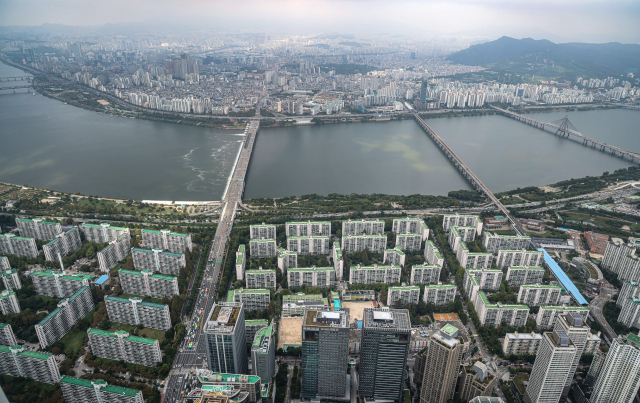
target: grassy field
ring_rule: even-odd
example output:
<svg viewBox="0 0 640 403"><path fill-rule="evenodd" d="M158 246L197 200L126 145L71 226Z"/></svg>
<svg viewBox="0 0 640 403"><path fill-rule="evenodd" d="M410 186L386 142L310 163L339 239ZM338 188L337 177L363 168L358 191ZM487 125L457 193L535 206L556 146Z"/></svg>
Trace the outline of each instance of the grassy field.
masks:
<svg viewBox="0 0 640 403"><path fill-rule="evenodd" d="M159 340L160 344L164 339L165 331L161 330L148 328L143 329L138 331L138 335L146 338ZM113 322L112 326L108 330L112 332L119 330L124 330L130 334L134 334L133 330L134 326L126 324Z"/></svg>
<svg viewBox="0 0 640 403"><path fill-rule="evenodd" d="M85 329L80 331L75 332L71 331L64 336L60 341L64 346L66 350L68 348L74 352L74 354L78 352L81 348L83 346L84 338L88 337Z"/></svg>

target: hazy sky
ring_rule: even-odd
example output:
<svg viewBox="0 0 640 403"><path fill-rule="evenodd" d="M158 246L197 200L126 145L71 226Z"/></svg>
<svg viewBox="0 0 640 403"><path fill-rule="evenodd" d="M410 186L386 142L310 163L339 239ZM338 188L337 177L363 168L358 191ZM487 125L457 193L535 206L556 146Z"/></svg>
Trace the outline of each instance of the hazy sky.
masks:
<svg viewBox="0 0 640 403"><path fill-rule="evenodd" d="M91 26L109 23L171 23L186 24L209 29L235 29L253 32L266 30L291 33L334 32L361 34L392 33L423 34L465 34L473 36L496 37L503 35L542 37L557 41L573 41L577 40L595 42L615 41L640 43L640 0L634 0L416 0L237 0L233 1L199 0L0 0L0 25L39 25L45 23Z"/></svg>

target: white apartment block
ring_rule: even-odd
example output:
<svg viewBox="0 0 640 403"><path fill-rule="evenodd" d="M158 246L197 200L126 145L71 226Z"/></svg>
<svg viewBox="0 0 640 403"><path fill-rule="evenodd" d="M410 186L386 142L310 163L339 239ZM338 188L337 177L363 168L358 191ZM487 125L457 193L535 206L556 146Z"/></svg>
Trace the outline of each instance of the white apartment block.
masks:
<svg viewBox="0 0 640 403"><path fill-rule="evenodd" d="M529 284L534 284L541 283L544 277L545 269L541 267L516 267L510 266L507 270L506 276L506 280L510 287L514 287Z"/></svg>
<svg viewBox="0 0 640 403"><path fill-rule="evenodd" d="M131 239L129 235L125 233L118 238L109 242L109 244L97 253L98 260L101 270L107 272L117 265L120 261L124 260L131 250Z"/></svg>
<svg viewBox="0 0 640 403"><path fill-rule="evenodd" d="M624 281L620 290L616 304L618 307L622 307L624 302L631 298L636 298L640 297L640 286L639 288L640 283L637 281Z"/></svg>
<svg viewBox="0 0 640 403"><path fill-rule="evenodd" d="M536 325L538 329L550 329L554 327L559 316L569 313L576 313L580 315L585 322L589 312L589 308L580 306L568 306L564 303L563 305L553 306L541 306L536 318Z"/></svg>
<svg viewBox="0 0 640 403"><path fill-rule="evenodd" d="M304 237L313 236L322 236L331 237L331 222L313 222L309 221L307 222L287 222L285 225L285 232L287 237L294 236Z"/></svg>
<svg viewBox="0 0 640 403"><path fill-rule="evenodd" d="M73 227L66 231L58 233L53 240L42 246L46 260L51 261L57 261L64 257L65 257L82 246L80 235L78 227Z"/></svg>
<svg viewBox="0 0 640 403"><path fill-rule="evenodd" d="M13 290L3 290L0 294L0 313L3 315L7 315L21 312L19 302L15 293Z"/></svg>
<svg viewBox="0 0 640 403"><path fill-rule="evenodd" d="M503 324L510 326L519 328L525 325L527 321L529 313L529 307L526 305L504 305L500 303L491 304L483 291L478 291L475 300L475 308L480 322L482 326L490 326L497 327Z"/></svg>
<svg viewBox="0 0 640 403"><path fill-rule="evenodd" d="M57 362L52 354L41 352L29 351L25 351L23 347L17 344L10 346L0 345L0 374L31 379L40 382L52 384L57 384L60 380L60 375Z"/></svg>
<svg viewBox="0 0 640 403"><path fill-rule="evenodd" d="M503 353L507 356L514 354L515 355L536 355L542 340L542 334L532 332L530 333L520 333L516 332L514 333L507 333L504 338L502 348Z"/></svg>
<svg viewBox="0 0 640 403"><path fill-rule="evenodd" d="M11 269L10 263L8 257L4 256L0 256L0 271L12 270Z"/></svg>
<svg viewBox="0 0 640 403"><path fill-rule="evenodd" d="M301 255L329 255L331 251L330 237L322 235L311 235L307 236L289 236L287 239L287 251L295 252Z"/></svg>
<svg viewBox="0 0 640 403"><path fill-rule="evenodd" d="M278 252L278 266L283 274L285 274L289 268L294 268L298 266L298 256L297 252L289 251L279 247Z"/></svg>
<svg viewBox="0 0 640 403"><path fill-rule="evenodd" d="M151 297L161 299L166 296L170 298L174 295L179 295L179 291L177 277L168 276L154 273L150 271L132 271L120 269L119 275L121 286L124 293Z"/></svg>
<svg viewBox="0 0 640 403"><path fill-rule="evenodd" d="M276 269L263 269L260 266L259 270L245 270L246 282L246 288L252 289L277 288L276 275Z"/></svg>
<svg viewBox="0 0 640 403"><path fill-rule="evenodd" d="M465 242L460 242L456 255L458 261L463 268L468 269L486 269L491 268L493 259L493 254L488 252L470 252Z"/></svg>
<svg viewBox="0 0 640 403"><path fill-rule="evenodd" d="M238 248L236 255L236 262L235 266L236 270L236 276L237 280L244 280L244 273L246 265L246 249L244 244L240 244Z"/></svg>
<svg viewBox="0 0 640 403"><path fill-rule="evenodd" d="M332 258L334 267L336 274L336 279L342 280L344 267L344 260L342 254L342 250L341 250L339 242L334 242L332 252ZM297 263L296 265L295 267L297 267Z"/></svg>
<svg viewBox="0 0 640 403"><path fill-rule="evenodd" d="M523 250L499 250L496 259L496 265L499 269L503 269L507 267L541 267L542 265L544 253L540 251L536 251L521 249Z"/></svg>
<svg viewBox="0 0 640 403"><path fill-rule="evenodd" d="M425 264L421 265L413 265L411 270L410 281L411 285L430 284L436 284L439 282L441 270L441 266L435 265L430 265Z"/></svg>
<svg viewBox="0 0 640 403"><path fill-rule="evenodd" d="M614 340L607 354L593 389L590 401L593 403L629 403L633 402L640 386L640 337L633 333L626 336L620 336Z"/></svg>
<svg viewBox="0 0 640 403"><path fill-rule="evenodd" d="M260 225L250 225L250 239L274 239L277 237L276 232L276 225L266 225L264 222Z"/></svg>
<svg viewBox="0 0 640 403"><path fill-rule="evenodd" d="M397 302L401 301L402 305L413 304L417 304L420 299L420 295L421 291L419 286L402 286L400 287L389 287L387 297L387 305L390 307L395 307Z"/></svg>
<svg viewBox="0 0 640 403"><path fill-rule="evenodd" d="M533 285L522 285L520 288L517 299L517 303L522 303L530 306L553 305L557 305L560 299L562 288L558 286L535 284Z"/></svg>
<svg viewBox="0 0 640 403"><path fill-rule="evenodd" d="M421 234L421 241L426 241L429 236L429 229L428 227L422 218L403 218L399 219L393 219L392 232L396 234Z"/></svg>
<svg viewBox="0 0 640 403"><path fill-rule="evenodd" d="M640 298L636 297L630 297L623 300L621 305L622 307L621 311L617 320L619 322L630 328L633 327L637 327L640 320Z"/></svg>
<svg viewBox="0 0 640 403"><path fill-rule="evenodd" d="M21 289L22 287L21 280L20 280L18 271L13 269L4 269L0 274L2 278L6 290Z"/></svg>
<svg viewBox="0 0 640 403"><path fill-rule="evenodd" d="M0 234L0 254L9 254L31 258L35 258L39 255L36 243L35 238L29 238L19 237L12 233L5 234Z"/></svg>
<svg viewBox="0 0 640 403"><path fill-rule="evenodd" d="M361 235L353 235L343 236L341 244L343 252L347 254L358 252L368 249L370 252L383 254L387 244L387 237L382 234L377 234L369 235L363 234Z"/></svg>
<svg viewBox="0 0 640 403"><path fill-rule="evenodd" d="M367 284L380 283L393 284L400 281L401 277L401 267L393 265L385 266L380 266L376 265L370 266L362 266L358 265L350 268L349 284Z"/></svg>
<svg viewBox="0 0 640 403"><path fill-rule="evenodd" d="M628 243L614 242L609 242L605 251L601 265L602 268L617 274L620 280L636 280L640 279L640 258L635 253L640 244L636 238L630 237Z"/></svg>
<svg viewBox="0 0 640 403"><path fill-rule="evenodd" d="M16 218L16 223L21 236L24 237L47 241L54 239L56 235L62 232L61 224L44 221L41 219L30 219Z"/></svg>
<svg viewBox="0 0 640 403"><path fill-rule="evenodd" d="M311 287L328 288L334 286L336 283L336 275L334 267L316 267L314 266L310 268L291 268L287 273L288 287L300 287L304 285Z"/></svg>
<svg viewBox="0 0 640 403"><path fill-rule="evenodd" d="M277 252L276 239L251 239L249 244L250 252L250 259L259 259L275 257L277 256Z"/></svg>
<svg viewBox="0 0 640 403"><path fill-rule="evenodd" d="M86 240L90 242L99 243L107 243L113 240L117 239L121 236L127 234L130 238L130 231L128 228L118 227L113 227L107 223L102 223L98 225L94 224L86 223L82 225L82 230L84 231Z"/></svg>
<svg viewBox="0 0 640 403"><path fill-rule="evenodd" d="M74 325L82 319L94 308L94 304L90 288L85 286L69 297L62 300L57 304L57 308L35 325L35 329L40 343L41 349L51 345L62 338Z"/></svg>
<svg viewBox="0 0 640 403"><path fill-rule="evenodd" d="M443 218L443 230L448 233L451 226L472 226L476 228L476 234L481 235L483 223L479 216L471 215L462 215L457 213L455 214L445 214Z"/></svg>
<svg viewBox="0 0 640 403"><path fill-rule="evenodd" d="M162 356L158 340L149 339L141 337L129 335L126 331L119 330L115 332L111 332L92 328L88 328L87 332L92 353L98 357L140 365L151 367L162 361Z"/></svg>
<svg viewBox="0 0 640 403"><path fill-rule="evenodd" d="M485 231L483 235L483 244L487 251L496 254L501 250L516 250L527 249L531 241L530 237L518 235L499 235L491 232Z"/></svg>
<svg viewBox="0 0 640 403"><path fill-rule="evenodd" d="M10 324L0 323L0 345L11 346L17 345L18 343Z"/></svg>
<svg viewBox="0 0 640 403"><path fill-rule="evenodd" d="M186 249L192 250L191 235L173 232L165 229L159 231L143 229L141 231L144 247L148 249L162 249L174 253L184 253Z"/></svg>
<svg viewBox="0 0 640 403"><path fill-rule="evenodd" d="M457 287L452 284L443 284L439 283L435 285L426 285L424 289L423 300L426 304L432 303L437 306L447 305L448 304L455 301L455 299L457 292Z"/></svg>
<svg viewBox="0 0 640 403"><path fill-rule="evenodd" d="M128 324L134 326L141 324L147 328L152 328L166 331L172 326L169 306L164 304L158 304L147 302L143 302L142 299L134 297L126 299L110 296L105 296L105 304L109 320L113 322Z"/></svg>
<svg viewBox="0 0 640 403"><path fill-rule="evenodd" d="M454 253L457 253L459 247L461 242L470 242L474 240L476 235L476 231L475 227L469 227L451 226L448 237L448 242L450 246Z"/></svg>
<svg viewBox="0 0 640 403"><path fill-rule="evenodd" d="M142 391L111 385L101 379L96 379L90 380L63 375L59 382L66 402L99 403L144 403Z"/></svg>
<svg viewBox="0 0 640 403"><path fill-rule="evenodd" d="M422 249L422 236L419 234L396 234L396 248L401 248L399 249L404 250L416 252Z"/></svg>
<svg viewBox="0 0 640 403"><path fill-rule="evenodd" d="M392 264L400 266L404 266L406 256L399 246L397 246L393 249L385 249L383 259L384 264Z"/></svg>
<svg viewBox="0 0 640 403"><path fill-rule="evenodd" d="M600 337L600 333L599 331L597 335L590 333L589 334L587 340L586 340L584 349L583 354L595 355L597 351L599 351L600 346L602 341Z"/></svg>
<svg viewBox="0 0 640 403"><path fill-rule="evenodd" d="M148 270L174 276L178 276L181 268L186 267L186 258L184 253L178 253L164 252L160 249L151 249L131 248L131 252L135 270Z"/></svg>
<svg viewBox="0 0 640 403"><path fill-rule="evenodd" d="M425 243L425 248L424 257L427 264L432 265L437 265L442 267L444 263L444 259L438 248L436 246L433 241L427 240Z"/></svg>
<svg viewBox="0 0 640 403"><path fill-rule="evenodd" d="M81 273L73 274L68 274L63 271L57 271L47 270L45 271L33 271L31 275L36 294L57 298L65 298L70 296L83 287L90 285L95 276Z"/></svg>
<svg viewBox="0 0 640 403"><path fill-rule="evenodd" d="M266 289L241 289L229 290L227 297L227 302L241 303L245 311L259 311L266 310L270 303L270 290Z"/></svg>
<svg viewBox="0 0 640 403"><path fill-rule="evenodd" d="M350 219L346 221L342 221L342 232L341 230L343 236L351 235L370 234L368 235L377 234L383 234L384 232L385 223L384 220L376 219L370 219L352 220Z"/></svg>
<svg viewBox="0 0 640 403"><path fill-rule="evenodd" d="M464 282L465 292L469 293L468 289L469 290L471 286L470 279L471 276L475 277L478 283L481 290L487 290L494 291L499 289L502 279L503 274L501 270L489 269L467 269L465 271Z"/></svg>

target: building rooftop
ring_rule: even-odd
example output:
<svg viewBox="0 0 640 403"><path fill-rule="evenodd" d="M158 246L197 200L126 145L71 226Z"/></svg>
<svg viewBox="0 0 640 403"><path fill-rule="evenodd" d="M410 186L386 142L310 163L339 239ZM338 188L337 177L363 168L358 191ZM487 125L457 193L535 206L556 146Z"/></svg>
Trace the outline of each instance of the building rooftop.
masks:
<svg viewBox="0 0 640 403"><path fill-rule="evenodd" d="M260 377L251 375L232 374L220 373L214 373L207 370L203 370L198 373L198 377L199 381L203 384L240 383L255 383L260 382Z"/></svg>
<svg viewBox="0 0 640 403"><path fill-rule="evenodd" d="M214 305L204 328L205 332L217 333L222 332L227 333L232 332L235 327L238 317L242 308L242 303L237 303L225 302L227 303L216 304Z"/></svg>
<svg viewBox="0 0 640 403"><path fill-rule="evenodd" d="M105 380L99 379L90 380L63 375L60 381L62 383L66 383L77 386L85 387L90 389L94 389L94 385L102 385L101 390L112 393L125 396L134 397L142 391L120 387L119 386L109 385Z"/></svg>
<svg viewBox="0 0 640 403"><path fill-rule="evenodd" d="M147 306L159 309L165 309L166 305L147 302L142 301L140 298L134 298L126 299L110 296L105 296L105 300L108 300L121 303L133 304L132 300L138 300L138 305Z"/></svg>
<svg viewBox="0 0 640 403"><path fill-rule="evenodd" d="M543 248L539 248L538 251L543 252L543 259L554 275L567 291L571 294L578 304L583 305L588 305L588 301L582 295L574 284L560 267Z"/></svg>
<svg viewBox="0 0 640 403"><path fill-rule="evenodd" d="M349 323L348 312L341 310L337 311L333 310L317 310L309 309L305 311L303 322L304 326L331 327L349 328Z"/></svg>
<svg viewBox="0 0 640 403"><path fill-rule="evenodd" d="M411 324L408 310L404 309L369 308L365 308L363 312L363 329L370 328L370 329L387 328L410 332L411 328Z"/></svg>
<svg viewBox="0 0 640 403"><path fill-rule="evenodd" d="M512 270L535 270L544 271L545 269L541 267L528 267L514 266L510 266L509 269Z"/></svg>
<svg viewBox="0 0 640 403"><path fill-rule="evenodd" d="M157 250L155 249L148 249L136 248L132 248L132 252L133 251L148 253L153 253ZM159 250L159 253L165 255L180 257L184 254L174 253L166 251Z"/></svg>

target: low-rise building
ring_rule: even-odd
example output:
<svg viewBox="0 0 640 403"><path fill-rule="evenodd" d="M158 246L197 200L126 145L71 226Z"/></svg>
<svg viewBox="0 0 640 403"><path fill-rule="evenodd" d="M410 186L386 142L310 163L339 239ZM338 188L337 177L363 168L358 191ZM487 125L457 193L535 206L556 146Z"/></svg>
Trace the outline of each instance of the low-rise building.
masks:
<svg viewBox="0 0 640 403"><path fill-rule="evenodd" d="M323 236L327 237L331 236L331 223L327 221L328 222L313 222L310 221L306 222L287 222L285 225L285 232L287 237L298 237L319 236Z"/></svg>
<svg viewBox="0 0 640 403"><path fill-rule="evenodd" d="M383 234L374 234L370 235L364 234L352 235L342 236L342 240L341 244L343 253L349 254L362 251L366 249L373 253L383 254L387 243L387 237Z"/></svg>
<svg viewBox="0 0 640 403"><path fill-rule="evenodd" d="M263 223L260 225L250 225L250 239L273 239L277 238L276 231L276 225L268 225Z"/></svg>
<svg viewBox="0 0 640 403"><path fill-rule="evenodd" d="M437 284L440 279L440 275L442 267L437 265L431 265L424 264L420 265L413 265L411 270L410 281L411 285L422 284Z"/></svg>
<svg viewBox="0 0 640 403"><path fill-rule="evenodd" d="M52 384L57 384L60 380L60 375L57 362L52 354L41 352L29 351L25 351L23 347L17 344L10 346L0 345L0 374L31 379L40 382Z"/></svg>
<svg viewBox="0 0 640 403"><path fill-rule="evenodd" d="M402 251L401 247L396 245L396 247L392 249L385 249L383 259L384 264L391 264L399 266L404 266L405 262L406 254Z"/></svg>
<svg viewBox="0 0 640 403"><path fill-rule="evenodd" d="M298 265L298 256L297 252L285 250L284 248L278 248L278 266L283 274L285 274L289 268L296 268Z"/></svg>
<svg viewBox="0 0 640 403"><path fill-rule="evenodd" d="M475 277L481 290L498 290L502 281L503 272L501 270L489 269L465 269L464 284L465 293L470 294L471 282L470 277Z"/></svg>
<svg viewBox="0 0 640 403"><path fill-rule="evenodd" d="M466 269L486 269L491 268L493 259L493 254L488 252L470 252L465 242L460 242L456 254L457 259L461 266Z"/></svg>
<svg viewBox="0 0 640 403"><path fill-rule="evenodd" d="M529 307L526 305L504 305L500 303L491 304L483 291L478 291L475 301L475 308L478 315L478 318L482 326L490 326L497 327L503 324L514 327L521 327L525 325L527 321L529 313Z"/></svg>
<svg viewBox="0 0 640 403"><path fill-rule="evenodd" d="M595 254L604 255L606 249L609 242L609 236L607 235L595 233L591 231L585 231L584 235L590 252Z"/></svg>
<svg viewBox="0 0 640 403"><path fill-rule="evenodd" d="M35 239L31 238L19 237L12 233L5 234L0 234L0 254L11 254L23 257L34 258L38 257L38 251Z"/></svg>
<svg viewBox="0 0 640 403"><path fill-rule="evenodd" d="M115 332L111 332L92 328L88 328L87 332L92 353L96 356L103 358L146 366L153 366L162 361L162 356L158 340L149 339L131 335L125 331L119 330Z"/></svg>
<svg viewBox="0 0 640 403"><path fill-rule="evenodd" d="M401 300L402 305L413 304L417 304L420 299L420 286L401 286L399 287L389 287L387 297L387 305L391 307L395 307L396 303Z"/></svg>
<svg viewBox="0 0 640 403"><path fill-rule="evenodd" d="M255 259L259 259L275 257L277 256L277 246L276 239L251 239L249 243L250 253L250 258Z"/></svg>
<svg viewBox="0 0 640 403"><path fill-rule="evenodd" d="M503 353L507 356L512 355L536 355L542 339L542 334L532 332L530 333L520 333L516 332L514 333L507 333L504 338L502 347Z"/></svg>
<svg viewBox="0 0 640 403"><path fill-rule="evenodd" d="M267 288L277 288L276 277L276 269L264 269L260 266L258 270L245 270L246 282L246 287L250 289Z"/></svg>
<svg viewBox="0 0 640 403"><path fill-rule="evenodd" d="M37 324L34 326L40 343L41 349L51 345L62 338L73 326L87 315L95 307L90 289L88 286L84 286L68 298L64 299L57 303L57 308L50 313Z"/></svg>
<svg viewBox="0 0 640 403"><path fill-rule="evenodd" d="M95 243L106 243L119 238L125 234L130 237L130 231L128 228L120 227L114 227L107 223L96 224L84 223L82 229L85 234L85 237L87 241Z"/></svg>
<svg viewBox="0 0 640 403"><path fill-rule="evenodd" d="M343 236L349 235L372 234L383 234L384 232L385 223L384 220L376 219L370 219L352 220L350 219L346 221L342 221L342 232L341 230Z"/></svg>
<svg viewBox="0 0 640 403"><path fill-rule="evenodd" d="M6 290L22 289L22 284L17 270L8 268L0 272Z"/></svg>
<svg viewBox="0 0 640 403"><path fill-rule="evenodd" d="M289 236L287 239L287 250L303 255L329 255L331 251L330 236L318 235L310 235L308 236Z"/></svg>
<svg viewBox="0 0 640 403"><path fill-rule="evenodd" d="M174 295L179 295L179 291L177 277L168 276L154 273L150 271L133 271L120 269L119 272L120 283L124 292L128 294L147 296L160 299L166 296L170 298Z"/></svg>
<svg viewBox="0 0 640 403"><path fill-rule="evenodd" d="M266 310L270 303L270 290L266 289L244 289L240 288L240 289L229 290L227 296L227 302L231 302L242 303L245 311L259 311Z"/></svg>
<svg viewBox="0 0 640 403"><path fill-rule="evenodd" d="M531 241L531 238L527 236L517 235L500 235L487 231L485 231L483 235L483 244L487 251L492 253L497 254L499 250L516 250L527 249Z"/></svg>
<svg viewBox="0 0 640 403"><path fill-rule="evenodd" d="M56 235L63 231L60 223L48 222L38 218L32 219L16 218L16 223L21 236L23 237L32 238L39 240L48 241L54 239Z"/></svg>
<svg viewBox="0 0 640 403"><path fill-rule="evenodd" d="M109 320L113 322L129 324L135 326L140 324L147 328L152 328L166 331L172 327L169 305L164 304L158 304L147 302L143 302L141 298L134 297L127 299L110 296L106 296L104 299Z"/></svg>
<svg viewBox="0 0 640 403"><path fill-rule="evenodd" d="M470 226L466 227L458 226L451 226L448 237L448 242L450 246L454 253L457 253L459 246L461 242L470 242L474 240L476 235L476 228Z"/></svg>
<svg viewBox="0 0 640 403"><path fill-rule="evenodd" d="M434 242L428 239L425 243L425 248L424 257L427 264L432 265L437 265L442 267L444 263L444 259L438 248L436 246Z"/></svg>
<svg viewBox="0 0 640 403"><path fill-rule="evenodd" d="M479 216L473 215L467 215L461 214L455 213L457 214L445 214L443 218L443 230L448 233L451 226L471 226L476 227L476 234L478 235L482 233L483 223Z"/></svg>
<svg viewBox="0 0 640 403"><path fill-rule="evenodd" d="M223 390L238 390L249 393L249 403L256 403L262 401L261 390L261 379L259 376L251 375L237 374L217 373L207 370L196 370L198 382L202 388L209 386Z"/></svg>
<svg viewBox="0 0 640 403"><path fill-rule="evenodd" d="M99 251L97 255L101 270L107 272L113 268L129 254L131 249L131 237L126 233L122 233L117 239L110 241L108 245Z"/></svg>
<svg viewBox="0 0 640 403"><path fill-rule="evenodd" d="M452 284L443 284L439 283L435 285L426 285L424 288L423 301L427 304L431 303L437 306L441 306L446 305L454 301L457 293L457 287Z"/></svg>
<svg viewBox="0 0 640 403"><path fill-rule="evenodd" d="M65 375L60 378L60 385L66 402L84 402L99 403L103 402L116 403L144 403L142 391L111 385L101 379L95 379L91 380L73 377Z"/></svg>
<svg viewBox="0 0 640 403"><path fill-rule="evenodd" d="M81 288L90 285L96 277L92 275L79 273L68 274L63 271L57 271L48 270L44 271L35 271L30 274L33 282L36 294L57 298L66 298L73 294Z"/></svg>
<svg viewBox="0 0 640 403"><path fill-rule="evenodd" d="M582 306L570 306L563 304L564 305L552 306L541 306L536 317L536 325L538 329L550 329L554 327L559 316L571 313L576 313L580 315L585 323L589 312L589 308Z"/></svg>
<svg viewBox="0 0 640 403"><path fill-rule="evenodd" d="M184 253L180 253L164 252L160 249L150 249L132 248L131 251L135 270L146 270L174 276L178 276L182 268L186 266L186 259Z"/></svg>
<svg viewBox="0 0 640 403"><path fill-rule="evenodd" d="M507 270L506 277L505 279L508 283L510 287L515 287L524 285L529 284L534 284L541 283L543 279L545 271L543 267L522 267L510 266Z"/></svg>
<svg viewBox="0 0 640 403"><path fill-rule="evenodd" d="M376 294L375 290L341 290L341 299L344 301L372 301L376 300Z"/></svg>
<svg viewBox="0 0 640 403"><path fill-rule="evenodd" d="M282 297L282 316L288 317L297 316L302 316L306 309L319 309L317 310L329 309L329 303L327 298L325 298L320 294L313 294L307 295L299 293L294 295L287 295Z"/></svg>
<svg viewBox="0 0 640 403"><path fill-rule="evenodd" d="M551 305L557 305L560 299L562 288L558 286L535 284L533 285L522 285L520 288L517 299L517 303L523 303L530 306Z"/></svg>
<svg viewBox="0 0 640 403"><path fill-rule="evenodd" d="M385 266L380 266L376 265L370 266L362 266L358 265L350 268L349 284L367 284L380 283L393 284L400 281L401 277L401 267L393 265Z"/></svg>
<svg viewBox="0 0 640 403"><path fill-rule="evenodd" d="M244 244L240 244L238 248L236 255L236 276L237 280L244 280L244 275L246 264L246 249ZM280 265L280 259L279 261L279 267ZM282 271L282 267L281 268Z"/></svg>
<svg viewBox="0 0 640 403"><path fill-rule="evenodd" d="M43 249L46 260L51 261L58 261L65 257L82 246L82 244L78 227L73 227L67 230L59 232L53 239L43 246Z"/></svg>
<svg viewBox="0 0 640 403"><path fill-rule="evenodd" d="M144 247L148 249L158 249L167 250L173 253L184 253L186 249L192 250L192 246L191 235L173 232L169 230L165 229L159 231L144 229L141 230Z"/></svg>
<svg viewBox="0 0 640 403"><path fill-rule="evenodd" d="M3 315L7 315L21 312L19 302L15 293L13 290L3 290L0 294L0 313Z"/></svg>
<svg viewBox="0 0 640 403"><path fill-rule="evenodd" d="M334 267L336 274L336 278L341 280L343 276L344 264L344 260L342 254L342 250L341 250L339 242L334 242L332 252L332 258ZM297 268L297 263L296 266Z"/></svg>
<svg viewBox="0 0 640 403"><path fill-rule="evenodd" d="M0 323L0 345L11 346L17 345L18 343L10 324Z"/></svg>
<svg viewBox="0 0 640 403"><path fill-rule="evenodd" d="M404 250L416 252L422 249L422 234L396 234L396 248L401 248L399 249Z"/></svg>
<svg viewBox="0 0 640 403"><path fill-rule="evenodd" d="M519 250L509 250L505 249L503 250L499 250L496 259L496 264L497 268L502 269L509 267L540 267L542 264L544 255L543 252L535 250L527 250L523 249Z"/></svg>
<svg viewBox="0 0 640 403"><path fill-rule="evenodd" d="M333 267L316 267L314 266L310 268L290 268L287 273L288 287L299 287L306 286L311 287L328 288L336 284L336 274Z"/></svg>

